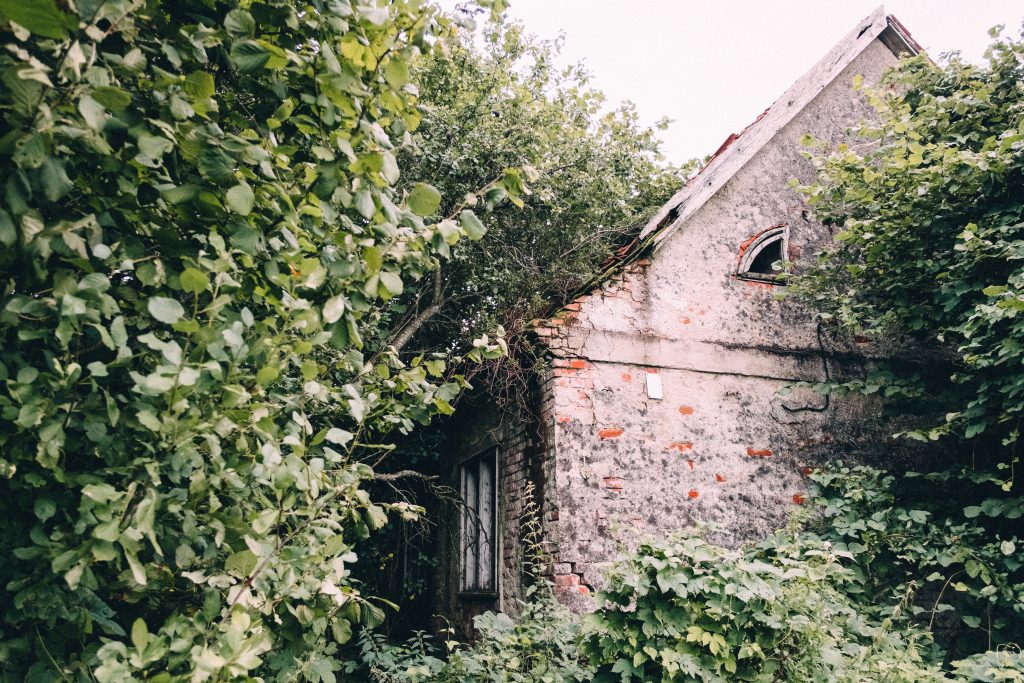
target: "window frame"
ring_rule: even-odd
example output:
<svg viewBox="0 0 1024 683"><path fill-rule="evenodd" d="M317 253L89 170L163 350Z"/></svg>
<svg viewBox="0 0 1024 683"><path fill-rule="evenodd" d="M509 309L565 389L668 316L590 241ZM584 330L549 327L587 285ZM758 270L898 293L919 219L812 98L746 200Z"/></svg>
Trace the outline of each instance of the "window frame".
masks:
<svg viewBox="0 0 1024 683"><path fill-rule="evenodd" d="M789 233L788 224L780 224L768 228L755 236L746 247L742 253L738 262L735 277L747 281L775 284L781 281L780 275L783 273L763 273L751 272L750 268L761 253L772 244L779 242L783 263L788 265Z"/></svg>
<svg viewBox="0 0 1024 683"><path fill-rule="evenodd" d="M499 485L500 480L499 461L499 447L490 446L459 462L459 493L461 504L459 515L459 566L458 575L459 595L493 598L498 595L498 558L499 554L498 519ZM485 508L481 504L480 493L487 488L481 484L485 475L490 475L490 509L487 520L482 519ZM490 544L480 544L480 533L490 537ZM489 572L480 571L483 566L489 566ZM469 577L471 571L474 577Z"/></svg>

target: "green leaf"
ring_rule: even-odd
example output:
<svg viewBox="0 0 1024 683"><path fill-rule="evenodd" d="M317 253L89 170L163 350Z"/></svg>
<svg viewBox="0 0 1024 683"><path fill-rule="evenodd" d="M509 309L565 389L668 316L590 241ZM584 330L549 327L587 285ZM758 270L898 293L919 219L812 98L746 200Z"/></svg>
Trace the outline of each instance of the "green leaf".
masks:
<svg viewBox="0 0 1024 683"><path fill-rule="evenodd" d="M17 232L16 227L10 215L4 209L0 208L0 245L7 247L12 246L17 240Z"/></svg>
<svg viewBox="0 0 1024 683"><path fill-rule="evenodd" d="M403 289L403 283L401 278L397 273L390 271L382 271L379 276L379 282L387 291L389 295L396 296L402 293Z"/></svg>
<svg viewBox="0 0 1024 683"><path fill-rule="evenodd" d="M460 224L470 240L480 240L486 233L486 228L472 210L463 210L460 214Z"/></svg>
<svg viewBox="0 0 1024 683"><path fill-rule="evenodd" d="M256 377L258 383L262 386L267 386L274 382L279 377L279 371L276 367L270 366L265 366L259 370Z"/></svg>
<svg viewBox="0 0 1024 683"><path fill-rule="evenodd" d="M131 103L132 99L129 93L119 88L111 86L100 86L95 88L91 91L90 95L94 100L102 105L108 110L114 112L120 112L126 109Z"/></svg>
<svg viewBox="0 0 1024 683"><path fill-rule="evenodd" d="M243 9L233 9L227 13L224 23L225 28L227 32L232 38L251 37L255 32L256 24L251 14L247 11Z"/></svg>
<svg viewBox="0 0 1024 683"><path fill-rule="evenodd" d="M367 273L376 273L381 269L383 262L383 255L379 247L369 246L362 249L362 257L366 264Z"/></svg>
<svg viewBox="0 0 1024 683"><path fill-rule="evenodd" d="M343 446L350 442L354 435L350 432L337 428L330 428L325 435L326 440L332 443Z"/></svg>
<svg viewBox="0 0 1024 683"><path fill-rule="evenodd" d="M368 220L372 219L376 212L376 207L370 192L364 190L357 193L355 197L355 206L357 210L364 218Z"/></svg>
<svg viewBox="0 0 1024 683"><path fill-rule="evenodd" d="M963 615L961 618L965 625L971 628L978 628L981 623L980 617L969 615Z"/></svg>
<svg viewBox="0 0 1024 683"><path fill-rule="evenodd" d="M177 300L165 297L161 297L157 296L150 299L147 306L149 312L152 317L163 323L172 324L182 319L184 315L184 308Z"/></svg>
<svg viewBox="0 0 1024 683"><path fill-rule="evenodd" d="M173 142L162 136L153 135L147 132L144 132L140 134L137 142L140 154L154 160L159 160L162 156L173 148Z"/></svg>
<svg viewBox="0 0 1024 683"><path fill-rule="evenodd" d="M215 82L212 75L203 71L197 71L189 74L186 78L183 87L183 91L194 101L213 97L215 93Z"/></svg>
<svg viewBox="0 0 1024 683"><path fill-rule="evenodd" d="M51 497L44 495L36 498L33 508L36 516L40 521L44 522L53 517L56 512L56 503Z"/></svg>
<svg viewBox="0 0 1024 683"><path fill-rule="evenodd" d="M150 635L145 621L138 617L133 623L131 631L131 640L134 647L140 652L145 649L150 639Z"/></svg>
<svg viewBox="0 0 1024 683"><path fill-rule="evenodd" d="M234 160L218 147L208 147L199 154L198 164L200 173L214 182L221 184L225 184L234 180Z"/></svg>
<svg viewBox="0 0 1024 683"><path fill-rule="evenodd" d="M400 171L397 162L393 153L389 151L384 151L381 155L381 168L380 173L389 184L393 185L400 179Z"/></svg>
<svg viewBox="0 0 1024 683"><path fill-rule="evenodd" d="M68 177L63 167L62 163L49 157L43 164L40 171L40 179L43 189L45 197L51 202L55 202L62 198L73 188L73 184Z"/></svg>
<svg viewBox="0 0 1024 683"><path fill-rule="evenodd" d="M193 293L199 293L207 290L210 285L209 279L205 273L193 267L189 267L184 270L179 278L181 286L185 291Z"/></svg>
<svg viewBox="0 0 1024 683"><path fill-rule="evenodd" d="M245 181L231 188L226 195L227 206L237 213L244 216L249 215L253 208L255 197L253 189Z"/></svg>
<svg viewBox="0 0 1024 683"><path fill-rule="evenodd" d="M403 59L395 58L391 58L388 62L385 68L385 78L387 83L396 89L400 88L411 81L408 66Z"/></svg>
<svg viewBox="0 0 1024 683"><path fill-rule="evenodd" d="M246 39L234 42L230 51L230 60L237 69L243 73L253 73L263 68L267 63L271 55L269 51L260 43L253 40Z"/></svg>
<svg viewBox="0 0 1024 683"><path fill-rule="evenodd" d="M49 38L60 39L66 36L68 29L76 27L78 23L76 18L59 10L54 0L0 0L0 14L22 26L33 34Z"/></svg>
<svg viewBox="0 0 1024 683"><path fill-rule="evenodd" d="M431 185L424 183L417 183L410 192L407 198L407 203L410 209L417 215L423 217L434 215L440 206L441 199L441 195L439 191Z"/></svg>
<svg viewBox="0 0 1024 683"><path fill-rule="evenodd" d="M229 555L225 562L225 572L233 573L242 578L248 577L255 569L258 563L258 557L250 550L246 549Z"/></svg>
<svg viewBox="0 0 1024 683"><path fill-rule="evenodd" d="M324 305L322 312L323 321L327 324L331 324L339 320L341 316L344 312L346 307L346 297L339 295L329 299Z"/></svg>

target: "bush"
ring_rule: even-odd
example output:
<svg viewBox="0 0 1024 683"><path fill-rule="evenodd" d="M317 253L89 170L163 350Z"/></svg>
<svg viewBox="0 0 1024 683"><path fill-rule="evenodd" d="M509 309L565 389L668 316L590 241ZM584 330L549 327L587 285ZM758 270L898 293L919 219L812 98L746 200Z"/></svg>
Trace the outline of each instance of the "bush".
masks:
<svg viewBox="0 0 1024 683"><path fill-rule="evenodd" d="M452 640L445 640L443 650L430 637L420 633L401 644L390 644L383 636L368 634L361 639L362 658L368 676L382 683L408 681L520 683L536 682L555 683L592 680L593 672L581 659L577 645L578 620L555 600L549 585L542 583L527 590L527 599L520 604L521 611L515 618L503 613L486 613L473 619L478 638L471 645L465 646Z"/></svg>
<svg viewBox="0 0 1024 683"><path fill-rule="evenodd" d="M451 402L464 385L441 357L403 359L383 345L372 348L363 340L389 338L395 331L380 329L383 303L440 266L459 237L481 238L484 224L462 205L443 221L438 190L422 181L400 192L398 156L419 123L418 104L408 65L451 25L427 2L376 3L213 0L20 0L0 2L0 33L7 48L0 57L0 501L0 681L75 681L335 680L340 648L356 629L380 623L384 611L351 580L356 545L395 514L415 514L409 504L375 505L364 486L392 434L451 411ZM512 170L493 184L511 198L524 189ZM483 345L469 353L498 356L498 347Z"/></svg>
<svg viewBox="0 0 1024 683"><path fill-rule="evenodd" d="M834 469L813 474L817 517L805 516L805 530L795 524L758 544L734 550L717 547L696 536L645 544L615 567L598 597L601 608L585 618L581 648L598 672L596 680L678 681L771 680L799 681L848 680L928 681L980 675L1009 677L979 680L1012 680L1021 657L1011 648L1024 630L1024 578L1013 524L1024 508L1021 498L983 496L994 490L989 477L948 472L900 477L868 467L845 468L840 462ZM980 505L961 505L973 496L981 496ZM970 656L951 665L950 659Z"/></svg>

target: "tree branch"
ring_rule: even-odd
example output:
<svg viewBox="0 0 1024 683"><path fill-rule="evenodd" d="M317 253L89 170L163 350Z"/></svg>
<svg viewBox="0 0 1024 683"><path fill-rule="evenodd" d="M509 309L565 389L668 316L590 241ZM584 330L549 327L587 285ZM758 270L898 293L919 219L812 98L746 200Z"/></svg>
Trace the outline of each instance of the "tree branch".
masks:
<svg viewBox="0 0 1024 683"><path fill-rule="evenodd" d="M442 308L444 301L440 263L434 271L434 281L433 296L430 304L413 318L397 335L392 345L397 353L403 348L423 326L429 320Z"/></svg>
<svg viewBox="0 0 1024 683"><path fill-rule="evenodd" d="M394 473L375 474L374 479L376 481L391 481L403 478L416 478L429 481L438 479L438 475L427 475L417 471L411 470L402 470Z"/></svg>

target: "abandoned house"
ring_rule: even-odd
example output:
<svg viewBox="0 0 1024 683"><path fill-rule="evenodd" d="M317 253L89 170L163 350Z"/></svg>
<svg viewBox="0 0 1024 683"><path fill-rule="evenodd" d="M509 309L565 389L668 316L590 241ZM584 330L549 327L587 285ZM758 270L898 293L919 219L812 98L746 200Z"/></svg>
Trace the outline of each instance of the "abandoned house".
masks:
<svg viewBox="0 0 1024 683"><path fill-rule="evenodd" d="M892 447L877 419L878 406L862 398L828 398L808 389L779 394L779 389L798 381L816 382L861 372L885 350L866 339L824 340L812 314L793 301L777 298L777 262L810 257L832 238L830 228L816 222L788 181L812 182L813 165L801 155L804 134L838 144L872 110L852 85L857 75L870 85L902 55L920 50L900 23L880 9L860 23L749 127L728 139L701 170L647 223L634 242L619 250L590 289L545 320L535 321L533 332L550 357L550 367L537 386L535 417L529 419L483 400L459 410L451 445L451 484L460 492L465 507L451 513L460 535L442 546L438 609L462 624L485 610L513 609L522 592L523 516L530 490L539 513L558 598L575 610L588 610L604 569L631 541L702 526L727 545L760 536L784 523L793 506L804 502L806 468L830 459L882 458Z"/></svg>

